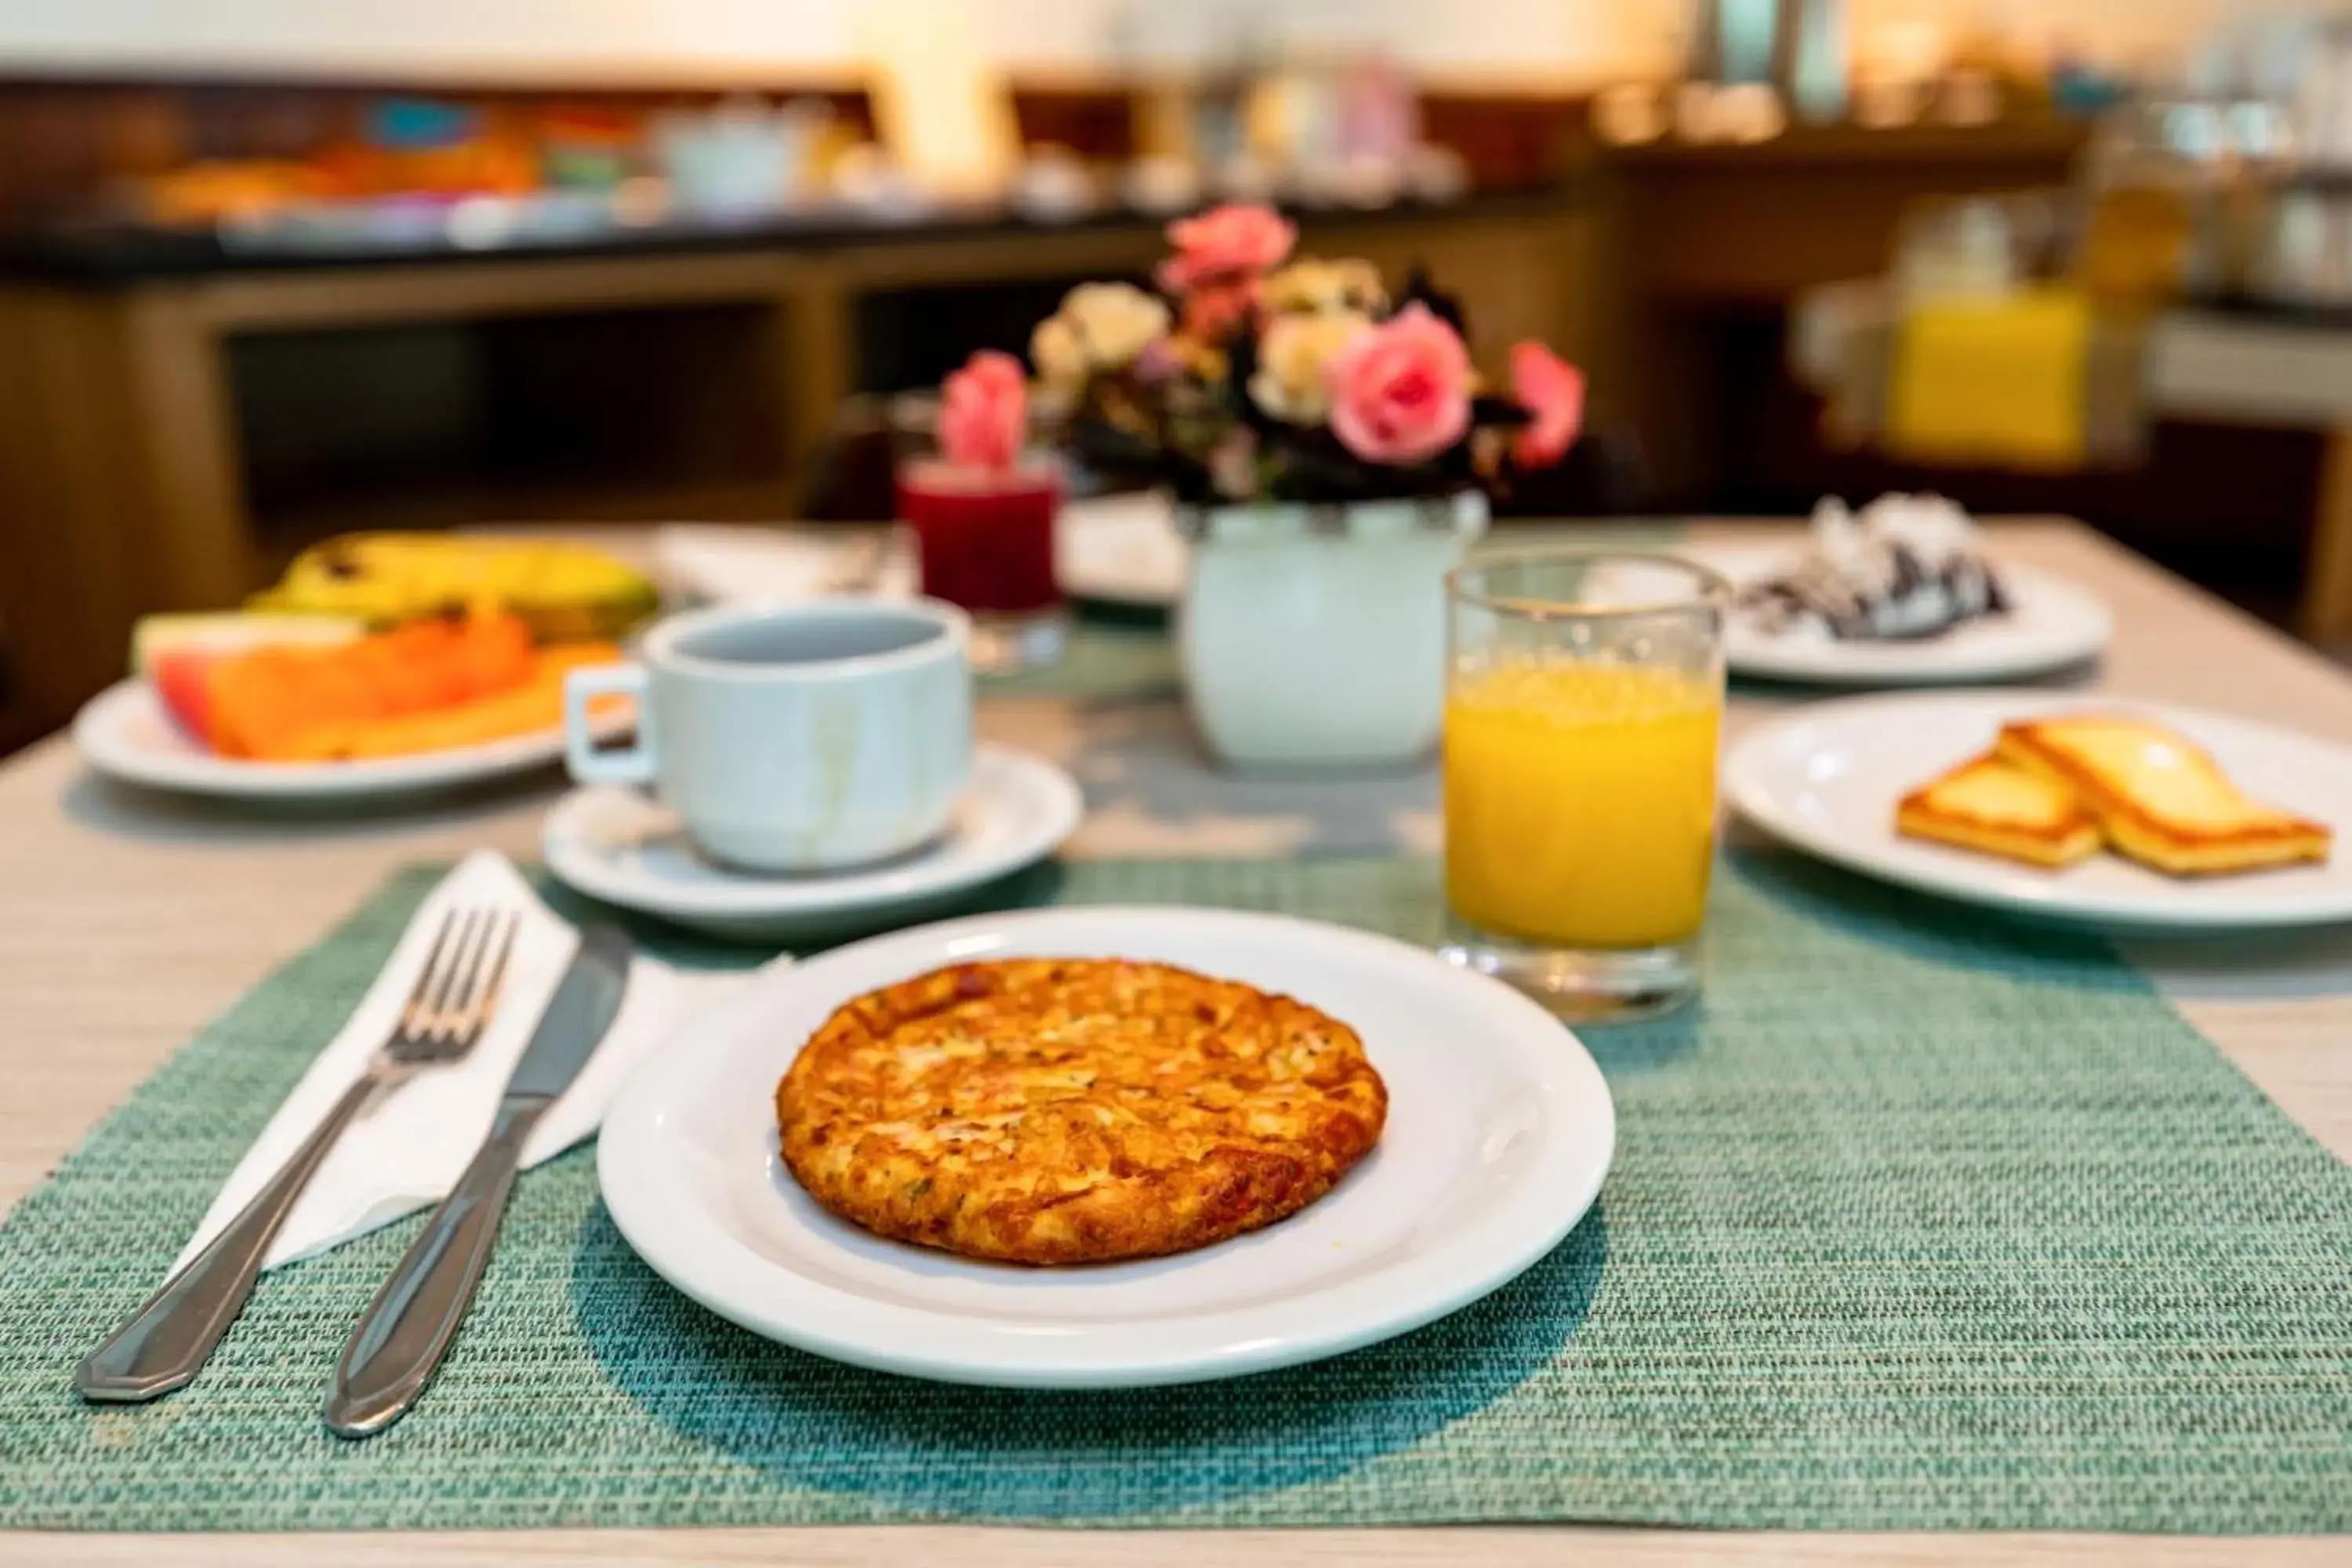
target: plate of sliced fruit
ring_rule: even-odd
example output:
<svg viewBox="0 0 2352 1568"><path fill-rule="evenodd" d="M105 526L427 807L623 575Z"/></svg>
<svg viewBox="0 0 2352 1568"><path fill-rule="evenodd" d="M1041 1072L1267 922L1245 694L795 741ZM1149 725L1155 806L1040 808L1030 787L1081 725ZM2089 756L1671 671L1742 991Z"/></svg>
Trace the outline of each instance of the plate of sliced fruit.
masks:
<svg viewBox="0 0 2352 1568"><path fill-rule="evenodd" d="M132 676L93 699L77 717L73 734L88 763L108 777L152 788L247 800L322 800L433 791L551 765L562 759L562 692L569 670L621 658L616 637L654 608L652 588L621 563L580 547L535 542L374 535L330 542L299 559L286 581L238 613L149 616L133 634ZM632 716L615 709L604 717L618 729Z"/></svg>

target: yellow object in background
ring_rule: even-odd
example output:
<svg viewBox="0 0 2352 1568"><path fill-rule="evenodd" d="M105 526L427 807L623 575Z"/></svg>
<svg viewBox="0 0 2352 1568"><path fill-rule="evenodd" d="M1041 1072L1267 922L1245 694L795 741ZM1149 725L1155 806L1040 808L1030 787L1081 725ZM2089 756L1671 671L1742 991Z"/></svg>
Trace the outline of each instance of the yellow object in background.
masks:
<svg viewBox="0 0 2352 1568"><path fill-rule="evenodd" d="M955 199L995 196L1009 185L1021 159L1021 145L1009 80L984 47L984 7L976 0L868 0L859 10L869 57L868 91L880 140L895 160L927 193Z"/></svg>
<svg viewBox="0 0 2352 1568"><path fill-rule="evenodd" d="M2093 319L2089 300L2076 289L2046 286L1994 297L1957 297L1914 303L1897 325L1884 441L1890 453L1913 460L1990 464L2050 469L2080 467L2087 453L2089 367Z"/></svg>
<svg viewBox="0 0 2352 1568"><path fill-rule="evenodd" d="M1454 912L1482 931L1525 941L1578 948L1639 949L1685 942L1701 925L1713 858L1720 684L1663 668L1532 662L1509 663L1457 679L1444 717L1444 791L1447 891Z"/></svg>

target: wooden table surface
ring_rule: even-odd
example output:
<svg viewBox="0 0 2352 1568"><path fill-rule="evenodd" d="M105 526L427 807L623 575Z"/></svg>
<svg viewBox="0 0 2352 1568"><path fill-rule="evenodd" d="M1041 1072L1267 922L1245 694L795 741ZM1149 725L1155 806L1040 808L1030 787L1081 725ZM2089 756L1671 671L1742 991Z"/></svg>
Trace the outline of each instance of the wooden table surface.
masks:
<svg viewBox="0 0 2352 1568"><path fill-rule="evenodd" d="M265 819L121 791L88 776L65 742L53 739L0 769L0 1204L12 1205L194 1029L322 931L397 864L488 845L527 858L557 781L542 780L391 820ZM343 1563L354 1568L399 1563L957 1563L1314 1564L1576 1563L1591 1568L1702 1561L1712 1563L2314 1563L2352 1562L2352 1541L2220 1542L2055 1535L1811 1536L1592 1529L1116 1532L963 1528L774 1530L228 1537L0 1535L0 1563ZM1357 786L1232 781L1207 772L1191 752L1173 703L1017 698L986 704L982 732L1064 760L1087 783L1091 816L1069 851L1079 856L1255 854L1435 846L1435 784L1428 776ZM2199 706L2288 725L2352 744L2352 676L2105 541L2068 523L2001 523L2000 552L2095 587L2117 612L2117 637L2090 689ZM2352 1158L2352 931L2136 949L2133 954L2192 1020L2296 1120L2341 1157ZM1732 732L1784 703L1777 696L1735 701Z"/></svg>

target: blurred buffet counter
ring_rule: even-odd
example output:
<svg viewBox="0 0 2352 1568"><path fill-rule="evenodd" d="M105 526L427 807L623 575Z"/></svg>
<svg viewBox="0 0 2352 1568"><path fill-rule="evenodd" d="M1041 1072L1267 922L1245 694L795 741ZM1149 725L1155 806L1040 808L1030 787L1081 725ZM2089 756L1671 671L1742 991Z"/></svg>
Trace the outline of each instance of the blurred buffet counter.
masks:
<svg viewBox="0 0 2352 1568"><path fill-rule="evenodd" d="M0 613L22 702L49 723L121 671L128 626L142 611L233 603L312 539L354 528L541 520L789 517L806 510L848 405L927 383L982 342L1017 348L1070 281L1144 272L1161 249L1160 217L1131 200L1049 212L1034 191L1007 205L840 205L747 215L633 209L621 188L585 199L558 192L482 193L407 213L377 208L369 225L218 223L176 230L121 215L19 226L0 249ZM1424 103L1426 133L1455 148L1462 168L1420 191L1339 192L1297 207L1307 251L1363 256L1395 275L1423 265L1481 304L1475 351L1491 363L1519 337L1549 340L1592 370L1595 421L1639 456L1644 501L1683 507L1709 496L1717 448L1716 323L1789 307L1806 289L1879 270L1903 217L1922 197L2063 182L2085 133L2061 119L1878 131L1792 127L1764 145L1613 145L1590 133L1581 104L1530 100L1497 105ZM1084 116L1066 105L1057 128L1079 139Z"/></svg>
<svg viewBox="0 0 2352 1568"><path fill-rule="evenodd" d="M2002 292L1927 300L1895 281L1869 279L1808 289L1794 307L1790 337L1792 371L1826 400L1825 428L1837 444L1906 451L1925 461L2006 465L2051 472L2128 468L2144 461L2158 420L2314 434L2323 446L2293 618L2297 629L2325 647L2352 637L2352 315L2231 301L2188 301L2137 310L2084 310L2079 300L2057 286L2020 286Z"/></svg>

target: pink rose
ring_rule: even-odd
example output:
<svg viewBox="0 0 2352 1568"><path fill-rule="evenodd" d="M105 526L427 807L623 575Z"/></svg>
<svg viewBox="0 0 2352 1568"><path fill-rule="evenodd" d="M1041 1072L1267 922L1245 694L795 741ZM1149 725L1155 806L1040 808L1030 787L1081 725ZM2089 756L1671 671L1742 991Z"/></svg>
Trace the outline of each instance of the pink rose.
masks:
<svg viewBox="0 0 2352 1568"><path fill-rule="evenodd" d="M1255 278L1283 262L1296 243L1297 228L1267 206L1250 204L1228 204L1188 219L1178 220L1168 226L1167 237L1179 254L1161 264L1156 276L1161 288L1171 294L1186 294L1205 280Z"/></svg>
<svg viewBox="0 0 2352 1568"><path fill-rule="evenodd" d="M1019 360L995 350L974 353L965 367L947 376L938 419L938 440L943 455L950 463L994 470L1010 468L1024 447L1028 424L1026 376Z"/></svg>
<svg viewBox="0 0 2352 1568"><path fill-rule="evenodd" d="M1328 363L1326 374L1331 395L1330 425L1349 451L1366 461L1402 466L1429 460L1462 439L1470 424L1469 359L1462 341L1451 327L1416 302L1384 323L1361 331Z"/></svg>
<svg viewBox="0 0 2352 1568"><path fill-rule="evenodd" d="M1518 432L1513 451L1516 461L1524 468L1541 468L1559 462L1580 434L1586 390L1585 375L1537 342L1516 343L1511 352L1513 398L1533 416Z"/></svg>
<svg viewBox="0 0 2352 1568"><path fill-rule="evenodd" d="M1184 336L1200 344L1213 346L1226 342L1255 312L1258 291L1257 279L1245 276L1222 276L1195 285L1182 299L1180 327Z"/></svg>

